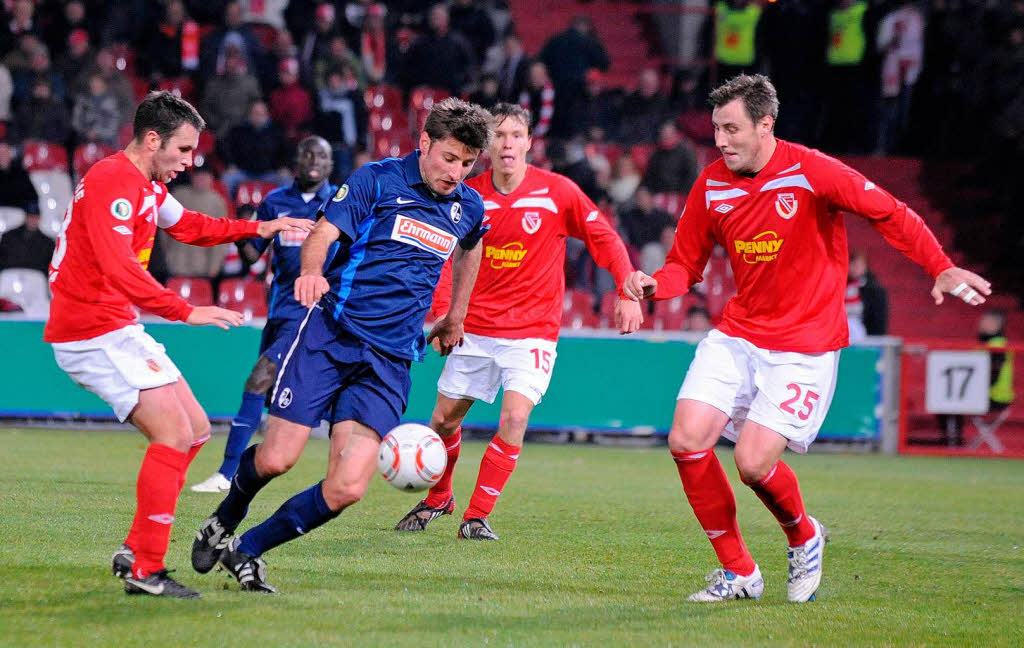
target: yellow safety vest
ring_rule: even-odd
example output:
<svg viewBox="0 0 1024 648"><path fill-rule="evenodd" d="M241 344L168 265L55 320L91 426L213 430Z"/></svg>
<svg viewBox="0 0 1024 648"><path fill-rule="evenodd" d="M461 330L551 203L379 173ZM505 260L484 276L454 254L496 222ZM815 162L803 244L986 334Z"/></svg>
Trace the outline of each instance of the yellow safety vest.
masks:
<svg viewBox="0 0 1024 648"><path fill-rule="evenodd" d="M725 2L717 2L716 7L717 16L716 31L716 59L720 64L739 66L748 66L753 64L755 60L755 40L756 28L763 9L756 3L752 3L742 10L734 10Z"/></svg>
<svg viewBox="0 0 1024 648"><path fill-rule="evenodd" d="M1013 402L1015 398L1013 385L1014 363L1014 353L1011 351L1005 351L1005 359L999 373L990 388L990 398L993 402L1007 405ZM988 340L988 346L993 347L1005 346L1008 342L1005 337L1000 336Z"/></svg>
<svg viewBox="0 0 1024 648"><path fill-rule="evenodd" d="M868 3L860 1L844 9L830 11L830 39L827 54L827 61L829 65L856 65L861 63L865 53L867 40L864 28L864 16L868 8Z"/></svg>

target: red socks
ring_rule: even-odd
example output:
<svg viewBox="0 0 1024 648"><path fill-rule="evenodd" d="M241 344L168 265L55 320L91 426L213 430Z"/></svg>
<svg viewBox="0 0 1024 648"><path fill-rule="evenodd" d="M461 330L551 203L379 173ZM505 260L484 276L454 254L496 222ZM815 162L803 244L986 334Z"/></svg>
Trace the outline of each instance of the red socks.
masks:
<svg viewBox="0 0 1024 648"><path fill-rule="evenodd" d="M475 518L487 518L492 511L501 492L515 468L521 447L507 444L496 434L483 455L477 481L468 507L463 517L464 520Z"/></svg>
<svg viewBox="0 0 1024 648"><path fill-rule="evenodd" d="M133 572L136 577L143 578L164 568L164 558L168 548L171 526L173 522L177 500L188 464L189 454L164 445L154 443L148 447L139 472L136 488L137 508L131 529L125 542L135 553Z"/></svg>
<svg viewBox="0 0 1024 648"><path fill-rule="evenodd" d="M447 453L447 465L438 483L430 489L425 500L426 505L436 508L444 504L452 496L452 479L455 465L459 457L461 448L461 425L453 434L446 437L441 437Z"/></svg>
<svg viewBox="0 0 1024 648"><path fill-rule="evenodd" d="M814 526L807 517L799 488L797 477L787 464L780 460L769 472L767 476L757 482L747 484L761 500L778 521L786 535L790 546L800 545L810 540L815 534Z"/></svg>
<svg viewBox="0 0 1024 648"><path fill-rule="evenodd" d="M698 452L672 452L688 500L698 520L708 537L721 564L727 569L741 576L747 576L753 573L755 564L743 541L737 522L735 497L722 466L712 449Z"/></svg>

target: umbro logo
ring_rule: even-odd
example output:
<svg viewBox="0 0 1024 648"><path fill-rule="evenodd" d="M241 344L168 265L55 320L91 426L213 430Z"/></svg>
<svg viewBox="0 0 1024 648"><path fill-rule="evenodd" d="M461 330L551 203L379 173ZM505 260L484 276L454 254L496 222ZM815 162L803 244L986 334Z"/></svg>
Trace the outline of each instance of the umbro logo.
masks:
<svg viewBox="0 0 1024 648"><path fill-rule="evenodd" d="M726 533L726 530L704 530L707 536L711 541L718 538Z"/></svg>
<svg viewBox="0 0 1024 648"><path fill-rule="evenodd" d="M719 212L717 213L725 214L732 210L733 206L729 204L724 203L716 207L714 211Z"/></svg>
<svg viewBox="0 0 1024 648"><path fill-rule="evenodd" d="M400 205L404 205L409 204L416 202L415 200L411 199L404 199L401 197L397 197L396 199L396 203Z"/></svg>
<svg viewBox="0 0 1024 648"><path fill-rule="evenodd" d="M165 514L156 514L148 516L148 519L160 524L169 525L173 523L175 516L171 514L163 513Z"/></svg>
<svg viewBox="0 0 1024 648"><path fill-rule="evenodd" d="M864 191L869 191L875 188L876 188L876 184L870 181L866 181L864 187Z"/></svg>
<svg viewBox="0 0 1024 648"><path fill-rule="evenodd" d="M480 488L482 490L486 493L491 496L496 497L500 495L501 491L492 487L481 485Z"/></svg>
<svg viewBox="0 0 1024 648"><path fill-rule="evenodd" d="M588 215L586 219L586 222L592 222L597 220L599 214L598 210L592 210Z"/></svg>

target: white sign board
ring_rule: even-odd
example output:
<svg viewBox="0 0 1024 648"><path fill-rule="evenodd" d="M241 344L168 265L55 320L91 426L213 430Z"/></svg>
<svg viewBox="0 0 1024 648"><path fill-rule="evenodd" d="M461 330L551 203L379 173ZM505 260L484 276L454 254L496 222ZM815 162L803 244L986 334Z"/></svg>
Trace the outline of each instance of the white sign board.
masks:
<svg viewBox="0 0 1024 648"><path fill-rule="evenodd" d="M990 367L990 354L986 351L932 351L927 354L926 369L926 410L931 413L940 414L983 414L989 411Z"/></svg>

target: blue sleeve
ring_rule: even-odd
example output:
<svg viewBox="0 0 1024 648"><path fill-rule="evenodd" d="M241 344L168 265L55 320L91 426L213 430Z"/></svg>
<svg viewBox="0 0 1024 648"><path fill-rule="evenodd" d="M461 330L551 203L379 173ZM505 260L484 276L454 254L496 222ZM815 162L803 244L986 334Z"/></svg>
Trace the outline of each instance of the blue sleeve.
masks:
<svg viewBox="0 0 1024 648"><path fill-rule="evenodd" d="M270 221L275 220L276 215L270 207L268 199L264 199L257 208L256 216L258 221ZM257 237L250 239L246 239L246 242L254 248L261 255L275 238L267 239Z"/></svg>
<svg viewBox="0 0 1024 648"><path fill-rule="evenodd" d="M380 194L380 188L375 174L370 165L366 165L354 173L348 180L325 205L324 216L327 220L340 229L343 234L351 241L356 241L358 227L361 221L371 215Z"/></svg>
<svg viewBox="0 0 1024 648"><path fill-rule="evenodd" d="M484 235L490 229L490 225L483 222L484 210L482 199L477 196L475 200L467 201L467 211L471 213L475 218L475 225L459 242L460 246L465 250L471 250L476 246Z"/></svg>

